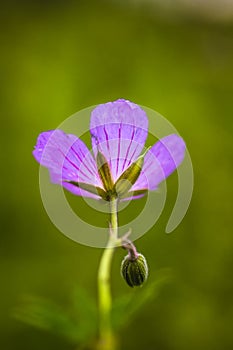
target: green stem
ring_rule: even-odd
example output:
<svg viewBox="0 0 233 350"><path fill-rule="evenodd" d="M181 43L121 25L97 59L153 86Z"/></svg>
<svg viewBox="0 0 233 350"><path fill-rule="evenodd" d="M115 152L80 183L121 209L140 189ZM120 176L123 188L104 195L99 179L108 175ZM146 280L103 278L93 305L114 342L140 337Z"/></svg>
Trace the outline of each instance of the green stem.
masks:
<svg viewBox="0 0 233 350"><path fill-rule="evenodd" d="M118 228L117 205L118 207L117 199L113 199L110 203L111 225L108 243L102 255L99 267L98 274L98 287L99 309L99 337L98 350L115 350L116 346L111 324L111 313L112 303L110 279L112 258L113 258L114 251L118 241Z"/></svg>

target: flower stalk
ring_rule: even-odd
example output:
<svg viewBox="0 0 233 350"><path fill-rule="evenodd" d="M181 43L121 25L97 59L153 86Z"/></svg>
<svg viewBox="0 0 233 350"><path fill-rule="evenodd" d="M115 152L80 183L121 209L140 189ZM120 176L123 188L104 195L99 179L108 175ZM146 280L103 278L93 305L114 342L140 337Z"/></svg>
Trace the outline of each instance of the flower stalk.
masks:
<svg viewBox="0 0 233 350"><path fill-rule="evenodd" d="M110 229L109 240L107 245L102 255L99 267L98 274L98 291L99 313L99 335L98 350L116 350L116 344L114 334L112 329L111 320L112 299L111 292L111 268L114 251L119 241L118 234L118 217L117 213L118 205L118 200L114 197L110 202Z"/></svg>

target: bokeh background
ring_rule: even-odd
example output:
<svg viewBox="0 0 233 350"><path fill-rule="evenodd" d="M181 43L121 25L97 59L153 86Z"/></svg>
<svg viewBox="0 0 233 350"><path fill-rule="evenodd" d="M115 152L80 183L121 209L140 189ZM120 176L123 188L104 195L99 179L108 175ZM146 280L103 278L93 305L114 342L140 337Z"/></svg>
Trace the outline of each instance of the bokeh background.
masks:
<svg viewBox="0 0 233 350"><path fill-rule="evenodd" d="M65 308L69 302L69 296L77 283L96 298L96 276L101 250L82 246L68 239L55 228L47 216L41 201L38 183L38 166L31 154L38 134L42 131L54 128L70 115L85 107L121 98L125 98L157 110L172 122L186 141L192 158L195 175L194 195L188 213L178 228L170 236L163 233L174 202L177 189L177 179L175 173L168 181L168 201L160 219L152 229L137 242L138 249L145 254L150 266L151 275L148 284L164 269L172 269L173 279L161 288L158 294L120 333L122 349L143 349L175 350L198 349L208 350L233 349L233 306L232 302L233 288L232 181L233 165L232 161L233 53L233 1L142 1L22 1L6 1L1 3L1 87L1 189L0 348L5 350L74 349L74 344L55 332L51 334L22 323L13 317L14 310L21 302L22 295L35 295L50 299ZM119 275L119 268L124 252L119 250L115 255L113 267L113 279L114 297L131 292ZM83 208L82 198L75 198L78 213L89 215ZM135 212L135 204L127 209L124 219ZM96 223L103 225L97 215Z"/></svg>

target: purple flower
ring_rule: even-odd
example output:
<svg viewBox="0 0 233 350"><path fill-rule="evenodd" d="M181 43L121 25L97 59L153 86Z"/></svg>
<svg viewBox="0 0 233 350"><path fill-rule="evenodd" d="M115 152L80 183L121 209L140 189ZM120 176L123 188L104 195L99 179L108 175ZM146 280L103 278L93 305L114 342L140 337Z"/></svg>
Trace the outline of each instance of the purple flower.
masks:
<svg viewBox="0 0 233 350"><path fill-rule="evenodd" d="M91 113L90 132L92 139L93 155L82 141L74 135L65 133L58 129L41 133L38 138L33 155L38 162L49 169L50 177L52 182L61 185L73 194L98 199L103 198L109 201L113 195L125 199L136 199L141 197L149 190L156 190L159 184L177 168L183 160L185 152L185 144L181 137L174 134L166 136L152 146L145 154L141 156L148 133L148 120L145 112L137 104L122 99L97 106ZM119 179L125 181L126 185L122 187Z"/></svg>

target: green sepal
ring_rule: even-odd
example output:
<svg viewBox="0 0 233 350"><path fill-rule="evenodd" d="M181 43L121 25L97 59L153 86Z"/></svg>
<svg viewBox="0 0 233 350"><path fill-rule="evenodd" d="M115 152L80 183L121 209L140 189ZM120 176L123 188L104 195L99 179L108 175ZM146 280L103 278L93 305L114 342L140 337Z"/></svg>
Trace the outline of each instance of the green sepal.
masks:
<svg viewBox="0 0 233 350"><path fill-rule="evenodd" d="M70 183L71 184L84 190L88 192L96 195L99 196L105 200L108 200L108 194L101 188L100 187L91 185L86 183L73 181L65 180L64 182Z"/></svg>
<svg viewBox="0 0 233 350"><path fill-rule="evenodd" d="M122 174L117 180L115 184L114 188L117 194L120 198L129 192L130 188L134 185L138 178L142 170L143 165L144 163L144 159L146 154L150 148L150 146L146 151L145 153L138 157L136 161L131 164Z"/></svg>
<svg viewBox="0 0 233 350"><path fill-rule="evenodd" d="M119 198L123 199L132 197L140 195L144 195L148 193L148 189L142 189L140 190L130 191L120 196L122 197Z"/></svg>
<svg viewBox="0 0 233 350"><path fill-rule="evenodd" d="M114 187L114 183L112 177L111 171L108 163L107 160L103 154L99 151L97 153L96 159L98 171L100 178L106 191L107 192L112 191Z"/></svg>

